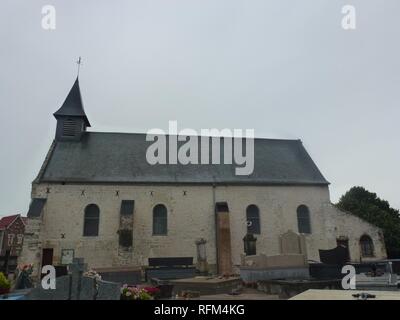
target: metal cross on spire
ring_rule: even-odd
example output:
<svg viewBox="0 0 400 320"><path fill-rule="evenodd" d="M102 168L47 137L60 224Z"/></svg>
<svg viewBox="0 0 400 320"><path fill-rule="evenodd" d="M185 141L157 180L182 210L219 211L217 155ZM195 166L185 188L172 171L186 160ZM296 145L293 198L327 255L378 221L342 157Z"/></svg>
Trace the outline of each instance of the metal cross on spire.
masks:
<svg viewBox="0 0 400 320"><path fill-rule="evenodd" d="M78 66L77 77L79 77L80 67L82 63L82 60L80 56L79 58L76 62Z"/></svg>

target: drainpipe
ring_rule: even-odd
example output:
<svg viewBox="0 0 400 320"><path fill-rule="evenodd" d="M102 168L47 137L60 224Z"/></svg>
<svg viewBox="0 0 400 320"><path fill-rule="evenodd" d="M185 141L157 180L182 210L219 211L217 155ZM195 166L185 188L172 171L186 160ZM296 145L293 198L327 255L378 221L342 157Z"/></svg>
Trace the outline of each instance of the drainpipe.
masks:
<svg viewBox="0 0 400 320"><path fill-rule="evenodd" d="M218 228L217 219L216 200L216 186L214 182L212 185L213 207L214 215L215 234L215 241L216 259L216 269L218 275L219 273L219 268L218 257L219 259L218 250Z"/></svg>

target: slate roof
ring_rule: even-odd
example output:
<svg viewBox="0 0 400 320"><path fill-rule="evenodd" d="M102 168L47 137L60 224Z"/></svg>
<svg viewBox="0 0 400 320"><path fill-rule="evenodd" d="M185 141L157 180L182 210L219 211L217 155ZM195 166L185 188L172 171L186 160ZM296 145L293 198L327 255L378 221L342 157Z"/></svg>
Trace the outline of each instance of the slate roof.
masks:
<svg viewBox="0 0 400 320"><path fill-rule="evenodd" d="M28 218L39 217L40 217L41 214L44 206L47 200L46 198L33 198L30 204L29 209L27 215Z"/></svg>
<svg viewBox="0 0 400 320"><path fill-rule="evenodd" d="M253 185L258 184L273 185L277 184L292 185L324 185L328 184L307 152L300 140L254 139L255 156L253 173L248 176L235 175L235 169L238 165L215 164L163 165L149 165L146 159L146 149L154 142L146 140L146 134L86 132L80 142L55 141L43 166L36 181L41 182L114 183L179 184L238 184ZM221 153L224 146L221 142Z"/></svg>
<svg viewBox="0 0 400 320"><path fill-rule="evenodd" d="M87 126L90 127L90 124L83 107L82 99L80 91L79 83L79 79L77 78L69 93L61 107L53 114L57 119L61 116L83 117Z"/></svg>

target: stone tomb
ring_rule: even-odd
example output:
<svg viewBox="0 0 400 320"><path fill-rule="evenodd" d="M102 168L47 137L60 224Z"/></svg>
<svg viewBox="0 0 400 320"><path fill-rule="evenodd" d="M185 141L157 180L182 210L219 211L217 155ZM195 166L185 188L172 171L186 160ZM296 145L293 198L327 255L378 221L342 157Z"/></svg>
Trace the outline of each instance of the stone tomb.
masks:
<svg viewBox="0 0 400 320"><path fill-rule="evenodd" d="M75 258L73 264L69 265L69 274L67 275L56 278L56 289L43 289L40 284L35 288L29 291L26 296L26 300L120 300L120 284L106 281L98 280L94 278L85 276L83 274L87 269L87 265L83 263L83 259L79 258Z"/></svg>
<svg viewBox="0 0 400 320"><path fill-rule="evenodd" d="M247 256L242 255L242 264L240 267L240 275L243 281L250 283L259 281L259 280L282 279L309 279L309 273L304 236L296 234L296 233L290 230L280 236L280 245L281 255L267 256L263 254Z"/></svg>
<svg viewBox="0 0 400 320"><path fill-rule="evenodd" d="M238 289L241 285L242 280L238 277L215 277L199 276L193 278L173 280L169 282L173 287L173 296L178 295L186 291L197 292L201 295L208 295L215 294L230 293Z"/></svg>

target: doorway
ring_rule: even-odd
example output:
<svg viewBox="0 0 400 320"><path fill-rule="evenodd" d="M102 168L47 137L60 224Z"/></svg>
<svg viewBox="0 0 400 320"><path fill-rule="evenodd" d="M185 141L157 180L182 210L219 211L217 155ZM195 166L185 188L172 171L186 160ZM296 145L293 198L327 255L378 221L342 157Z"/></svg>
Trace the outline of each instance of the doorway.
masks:
<svg viewBox="0 0 400 320"><path fill-rule="evenodd" d="M52 265L53 263L53 248L44 248L42 251L42 267L46 265Z"/></svg>

